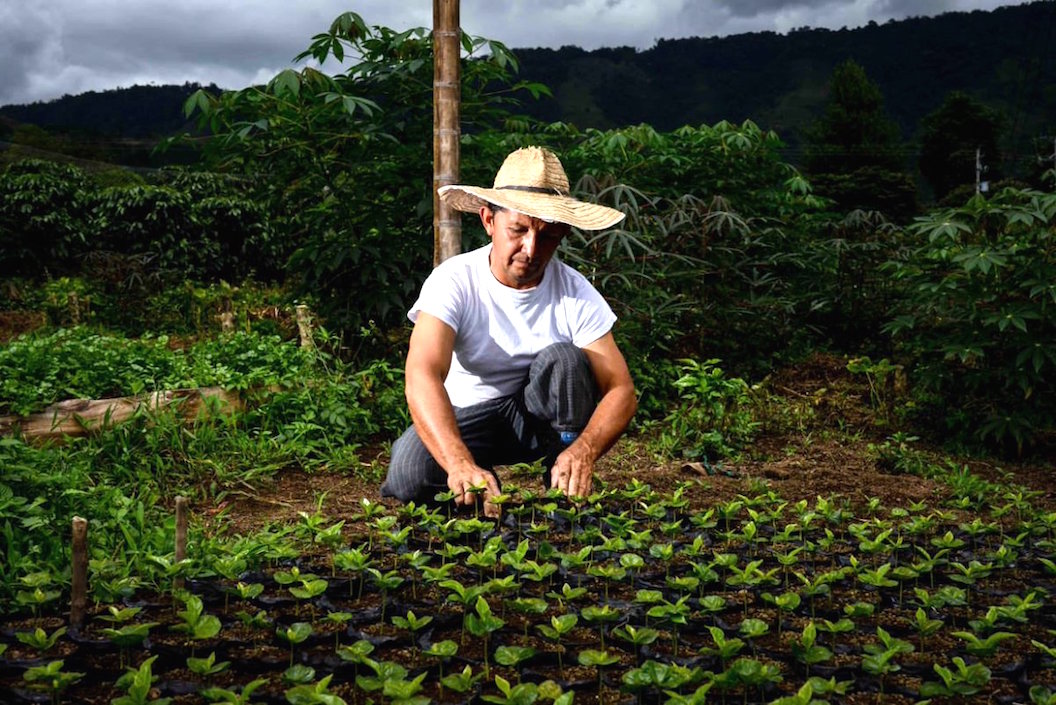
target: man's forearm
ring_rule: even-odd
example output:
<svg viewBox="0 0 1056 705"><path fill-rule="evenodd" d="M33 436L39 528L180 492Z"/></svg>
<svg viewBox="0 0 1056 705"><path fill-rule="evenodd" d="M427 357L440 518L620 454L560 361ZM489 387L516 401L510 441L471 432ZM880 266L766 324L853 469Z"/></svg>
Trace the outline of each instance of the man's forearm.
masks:
<svg viewBox="0 0 1056 705"><path fill-rule="evenodd" d="M441 467L450 474L454 470L476 465L472 455L462 439L458 429L453 406L442 382L428 377L409 376L407 382L406 396L411 417L419 436L426 448Z"/></svg>
<svg viewBox="0 0 1056 705"><path fill-rule="evenodd" d="M626 429L637 408L637 401L633 386L628 387L623 386L610 389L600 400L586 427L575 442L586 446L593 461L597 460L614 445Z"/></svg>

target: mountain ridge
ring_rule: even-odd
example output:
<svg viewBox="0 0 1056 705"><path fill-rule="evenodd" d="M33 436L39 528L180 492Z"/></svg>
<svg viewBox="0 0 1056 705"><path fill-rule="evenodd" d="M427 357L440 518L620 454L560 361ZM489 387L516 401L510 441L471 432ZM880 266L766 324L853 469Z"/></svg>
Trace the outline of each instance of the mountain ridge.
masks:
<svg viewBox="0 0 1056 705"><path fill-rule="evenodd" d="M806 130L823 113L831 71L840 62L853 58L884 93L886 109L901 131L909 158L921 118L937 108L950 91L961 90L1006 115L1004 148L1011 159L1032 160L1032 140L1051 136L1056 109L1056 2L1042 0L1028 4L907 19L840 30L798 28L786 34L759 32L726 36L661 39L648 50L620 47L585 50L577 47L513 49L520 62L520 79L542 82L552 89L554 98L523 102L521 112L548 122L561 121L601 129L646 123L658 129L749 119L783 137L792 162L801 156ZM184 98L199 85L187 83L182 86L139 86L68 96L45 103L0 107L0 117L53 130L123 137L162 137L188 128L181 109Z"/></svg>

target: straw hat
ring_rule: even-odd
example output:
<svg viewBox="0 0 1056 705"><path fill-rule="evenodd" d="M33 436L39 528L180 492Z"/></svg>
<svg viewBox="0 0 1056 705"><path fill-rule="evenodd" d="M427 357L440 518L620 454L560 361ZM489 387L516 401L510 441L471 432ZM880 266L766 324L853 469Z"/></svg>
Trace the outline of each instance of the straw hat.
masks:
<svg viewBox="0 0 1056 705"><path fill-rule="evenodd" d="M570 196L569 181L560 160L554 153L544 148L534 146L519 149L509 154L496 174L493 189L463 185L447 185L438 189L441 199L455 209L464 212L478 212L481 207L490 203L547 221L565 223L584 230L601 230L614 226L625 217L624 213L608 207L578 200Z"/></svg>

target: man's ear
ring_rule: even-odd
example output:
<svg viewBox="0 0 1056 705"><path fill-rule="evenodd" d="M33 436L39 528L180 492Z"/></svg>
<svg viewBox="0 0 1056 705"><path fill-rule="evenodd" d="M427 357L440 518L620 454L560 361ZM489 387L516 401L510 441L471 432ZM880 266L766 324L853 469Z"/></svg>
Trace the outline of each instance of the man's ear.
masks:
<svg viewBox="0 0 1056 705"><path fill-rule="evenodd" d="M495 214L493 210L486 206L481 206L479 213L482 224L490 239L493 235L495 224Z"/></svg>

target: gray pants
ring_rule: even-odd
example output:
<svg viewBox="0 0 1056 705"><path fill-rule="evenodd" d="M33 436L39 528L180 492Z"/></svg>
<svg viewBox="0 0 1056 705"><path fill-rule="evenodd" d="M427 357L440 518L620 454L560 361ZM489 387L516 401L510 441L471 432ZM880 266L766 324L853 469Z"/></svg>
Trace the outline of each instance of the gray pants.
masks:
<svg viewBox="0 0 1056 705"><path fill-rule="evenodd" d="M587 424L597 404L598 390L588 359L583 351L570 343L558 343L543 349L533 361L522 389L515 394L455 410L456 421L462 438L479 466L491 470L494 466L543 460L548 469L562 448L559 438L560 431L579 431ZM432 503L436 494L447 491L446 473L428 452L412 424L392 446L391 459L386 478L381 487L381 494L405 502Z"/></svg>

